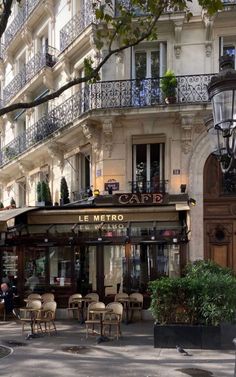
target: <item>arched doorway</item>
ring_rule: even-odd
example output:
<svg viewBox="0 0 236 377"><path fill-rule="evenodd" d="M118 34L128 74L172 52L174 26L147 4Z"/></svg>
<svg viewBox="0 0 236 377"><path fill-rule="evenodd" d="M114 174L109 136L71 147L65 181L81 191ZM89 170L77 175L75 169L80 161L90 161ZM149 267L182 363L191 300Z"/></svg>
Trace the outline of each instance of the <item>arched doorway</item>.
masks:
<svg viewBox="0 0 236 377"><path fill-rule="evenodd" d="M222 266L231 268L236 271L236 169L224 175L221 171L218 161L214 156L209 156L205 164L204 171L203 204L204 202L204 258L213 260Z"/></svg>

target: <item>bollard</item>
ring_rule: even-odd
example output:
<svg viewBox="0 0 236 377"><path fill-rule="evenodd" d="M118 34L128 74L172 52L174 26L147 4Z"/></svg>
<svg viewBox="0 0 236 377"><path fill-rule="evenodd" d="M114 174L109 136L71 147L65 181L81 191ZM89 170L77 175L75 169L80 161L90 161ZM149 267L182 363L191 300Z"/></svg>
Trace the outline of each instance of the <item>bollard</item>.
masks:
<svg viewBox="0 0 236 377"><path fill-rule="evenodd" d="M236 377L236 352L235 354L235 360L234 373L234 377ZM234 338L232 342L234 345L236 350L236 338Z"/></svg>

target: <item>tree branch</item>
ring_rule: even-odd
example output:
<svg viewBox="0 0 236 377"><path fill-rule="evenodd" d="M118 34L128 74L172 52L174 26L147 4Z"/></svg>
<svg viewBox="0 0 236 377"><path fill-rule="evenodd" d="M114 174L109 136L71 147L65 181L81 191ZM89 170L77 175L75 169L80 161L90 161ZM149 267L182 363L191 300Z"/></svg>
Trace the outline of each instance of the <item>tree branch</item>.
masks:
<svg viewBox="0 0 236 377"><path fill-rule="evenodd" d="M74 86L84 82L88 82L92 80L97 78L100 70L103 66L110 58L113 55L119 52L137 45L141 42L149 37L154 29L159 18L166 6L166 2L164 0L156 14L152 19L146 31L141 34L141 36L134 41L126 44L115 49L110 49L107 54L97 66L93 70L90 75L88 75L82 78L80 77L74 79L62 86L57 90L41 98L34 100L30 102L22 102L13 104L0 109L0 116L2 116L13 111L20 109L27 109L32 108L49 101L54 99L58 97L65 91Z"/></svg>

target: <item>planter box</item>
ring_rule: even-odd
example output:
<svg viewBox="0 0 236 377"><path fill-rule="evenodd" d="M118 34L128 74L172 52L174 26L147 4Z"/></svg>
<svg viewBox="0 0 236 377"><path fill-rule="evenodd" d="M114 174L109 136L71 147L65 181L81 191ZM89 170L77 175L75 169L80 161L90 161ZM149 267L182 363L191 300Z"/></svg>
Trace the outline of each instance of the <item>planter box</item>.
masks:
<svg viewBox="0 0 236 377"><path fill-rule="evenodd" d="M154 324L154 348L175 348L178 344L186 348L213 349L217 349L226 348L233 349L232 339L233 339L235 332L235 326L232 326L231 330L228 330L228 333L231 333L231 339L227 339L224 332L224 328L221 326L210 326L196 325L178 324L162 325Z"/></svg>

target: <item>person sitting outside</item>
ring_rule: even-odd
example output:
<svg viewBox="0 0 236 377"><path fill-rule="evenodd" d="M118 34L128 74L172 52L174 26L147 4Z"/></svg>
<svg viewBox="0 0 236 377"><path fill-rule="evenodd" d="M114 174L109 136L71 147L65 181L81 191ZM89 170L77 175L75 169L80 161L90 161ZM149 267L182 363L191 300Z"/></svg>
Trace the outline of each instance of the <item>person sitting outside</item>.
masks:
<svg viewBox="0 0 236 377"><path fill-rule="evenodd" d="M6 315L10 315L12 314L13 306L14 308L13 301L14 295L12 290L9 287L7 283L3 283L1 284L0 299L4 300L5 310Z"/></svg>

